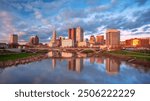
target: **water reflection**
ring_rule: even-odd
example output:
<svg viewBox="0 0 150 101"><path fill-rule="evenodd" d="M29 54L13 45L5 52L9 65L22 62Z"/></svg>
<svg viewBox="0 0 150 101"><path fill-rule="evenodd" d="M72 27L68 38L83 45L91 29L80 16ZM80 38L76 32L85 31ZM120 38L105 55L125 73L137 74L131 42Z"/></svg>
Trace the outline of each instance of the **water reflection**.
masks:
<svg viewBox="0 0 150 101"><path fill-rule="evenodd" d="M120 63L121 65L120 61L114 59L108 58L106 58L106 70L108 74L118 74L120 69Z"/></svg>
<svg viewBox="0 0 150 101"><path fill-rule="evenodd" d="M56 51L52 51L48 53L48 56L52 58L52 68L54 69L56 66L56 56L58 59L58 56L61 61L62 59L60 58L68 58L70 59L66 59L68 63L68 70L71 71L75 71L79 73L81 72L84 66L83 62L83 58L72 58L76 55L74 53L62 52ZM121 65L120 61L110 58L106 58L106 62L105 67L106 69L106 73L111 74L118 74L120 69L119 70L120 66L120 63ZM96 62L98 64L104 64L104 57L97 57L99 58L94 57L90 57L90 63L93 64Z"/></svg>
<svg viewBox="0 0 150 101"><path fill-rule="evenodd" d="M65 58L73 57L75 55L73 53L63 52L61 52L61 57L67 57Z"/></svg>
<svg viewBox="0 0 150 101"><path fill-rule="evenodd" d="M68 66L65 66L69 68L67 69L70 71L75 71L79 73L82 71L84 65L83 60L82 58L68 58L70 59L65 59L65 61L67 61ZM57 61L58 59L57 58L53 58L51 59L52 63L51 67L54 69L58 66L55 65L57 65ZM58 60L62 61L64 59L60 59Z"/></svg>
<svg viewBox="0 0 150 101"><path fill-rule="evenodd" d="M16 66L12 66L11 68L7 67L9 68L0 69L0 83L68 83L66 84L75 83L150 83L150 72L150 68L134 65L130 63L123 62L114 58L107 57L101 56L103 57L96 57L82 58L83 54L81 55L77 53L76 54L72 53L68 53L56 51L54 52L49 52L48 55L50 58L44 60Z"/></svg>
<svg viewBox="0 0 150 101"><path fill-rule="evenodd" d="M0 75L4 70L4 68L0 68Z"/></svg>
<svg viewBox="0 0 150 101"><path fill-rule="evenodd" d="M52 68L55 69L56 65L56 59L52 59Z"/></svg>
<svg viewBox="0 0 150 101"><path fill-rule="evenodd" d="M50 57L61 57L61 52L57 51L50 51L50 53L49 51L47 55Z"/></svg>
<svg viewBox="0 0 150 101"><path fill-rule="evenodd" d="M68 70L73 71L75 71L79 73L82 71L83 67L83 59L79 58L75 59L67 59L68 63Z"/></svg>
<svg viewBox="0 0 150 101"><path fill-rule="evenodd" d="M75 55L75 53L62 52L58 51L50 51L47 55L49 56L47 57L51 57L55 58L53 57L57 58L55 57L61 58L59 57L64 58L62 57L67 58L74 57Z"/></svg>
<svg viewBox="0 0 150 101"><path fill-rule="evenodd" d="M97 57L96 63L101 64L105 63L104 62L104 57L99 57L98 59Z"/></svg>
<svg viewBox="0 0 150 101"><path fill-rule="evenodd" d="M90 57L90 62L92 65L95 61L95 57Z"/></svg>

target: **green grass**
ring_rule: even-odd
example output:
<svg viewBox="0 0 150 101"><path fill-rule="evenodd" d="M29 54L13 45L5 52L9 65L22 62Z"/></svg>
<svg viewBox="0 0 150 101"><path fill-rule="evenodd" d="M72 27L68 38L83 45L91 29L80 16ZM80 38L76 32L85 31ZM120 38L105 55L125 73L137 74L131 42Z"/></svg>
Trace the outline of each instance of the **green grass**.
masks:
<svg viewBox="0 0 150 101"><path fill-rule="evenodd" d="M150 53L139 52L131 51L125 51L121 50L123 51L114 51L108 52L113 55L118 55L119 56L120 55L134 58L142 60L150 61Z"/></svg>
<svg viewBox="0 0 150 101"><path fill-rule="evenodd" d="M10 54L4 55L0 55L0 61L6 61L11 60L15 60L28 57L37 55L38 54L28 53L20 53L16 54Z"/></svg>

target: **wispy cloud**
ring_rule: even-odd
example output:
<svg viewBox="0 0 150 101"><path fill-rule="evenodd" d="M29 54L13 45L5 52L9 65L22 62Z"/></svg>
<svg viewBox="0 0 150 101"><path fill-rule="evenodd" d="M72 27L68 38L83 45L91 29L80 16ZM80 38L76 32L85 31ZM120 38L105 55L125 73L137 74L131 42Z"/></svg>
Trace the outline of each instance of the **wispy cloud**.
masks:
<svg viewBox="0 0 150 101"><path fill-rule="evenodd" d="M8 39L9 32L10 33L18 33L20 37L20 40L24 40L28 41L30 36L33 35L38 35L42 41L48 41L47 39L51 36L52 30L56 29L59 35L67 36L67 29L70 27L75 27L80 26L84 28L85 34L86 37L92 34L96 35L101 33L104 34L107 28L116 28L120 30L121 30L121 38L124 39L126 38L125 35L127 35L130 37L146 36L150 35L149 31L150 17L149 18L150 10L150 1L148 0L92 0L38 0L0 0L0 24L3 26L0 26L0 38L3 39Z"/></svg>

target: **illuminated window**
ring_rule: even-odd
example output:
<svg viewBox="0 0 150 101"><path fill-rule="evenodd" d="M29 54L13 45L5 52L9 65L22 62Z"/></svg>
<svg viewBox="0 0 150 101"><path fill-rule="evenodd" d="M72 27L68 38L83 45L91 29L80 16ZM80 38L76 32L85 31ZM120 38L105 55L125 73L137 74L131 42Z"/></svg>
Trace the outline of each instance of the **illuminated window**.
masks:
<svg viewBox="0 0 150 101"><path fill-rule="evenodd" d="M140 41L138 39L134 39L132 45L135 46L139 45Z"/></svg>

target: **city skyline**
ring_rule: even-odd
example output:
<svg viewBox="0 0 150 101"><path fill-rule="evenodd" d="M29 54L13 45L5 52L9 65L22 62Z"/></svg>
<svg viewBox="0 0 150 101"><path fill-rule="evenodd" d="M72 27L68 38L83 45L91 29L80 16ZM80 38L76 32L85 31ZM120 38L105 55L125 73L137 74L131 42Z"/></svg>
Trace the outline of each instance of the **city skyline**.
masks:
<svg viewBox="0 0 150 101"><path fill-rule="evenodd" d="M23 40L28 41L30 36L35 35L39 36L41 42L49 42L52 35L52 31L55 30L58 32L58 36L62 36L67 37L68 35L68 29L80 26L84 29L85 38L90 38L91 35L105 35L107 29L114 28L120 30L121 40L123 40L132 38L147 37L150 35L150 19L149 21L150 6L149 8L150 1L146 0L134 0L132 1L128 0L124 1L116 0L107 0L103 1L97 0L81 0L77 2L76 0L29 0L31 1L25 0L20 1L18 0L0 0L0 22L2 25L0 28L0 41L5 40L9 41L8 35L13 33L18 35L22 42Z"/></svg>

